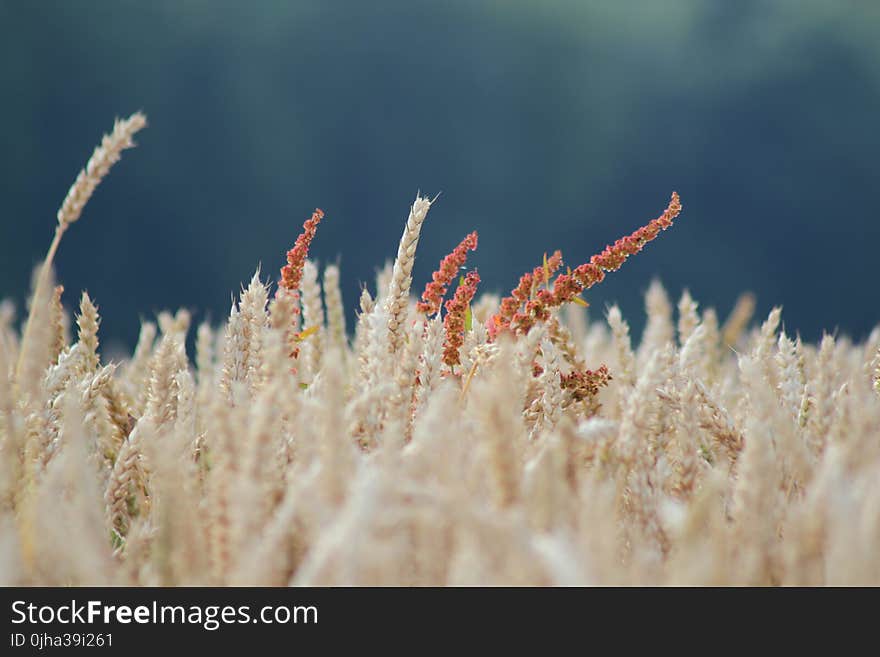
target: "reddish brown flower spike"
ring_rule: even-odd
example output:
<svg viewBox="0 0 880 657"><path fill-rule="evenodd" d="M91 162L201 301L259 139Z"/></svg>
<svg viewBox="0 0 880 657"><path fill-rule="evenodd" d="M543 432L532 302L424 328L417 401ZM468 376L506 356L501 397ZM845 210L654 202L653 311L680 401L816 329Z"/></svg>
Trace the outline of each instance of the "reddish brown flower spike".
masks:
<svg viewBox="0 0 880 657"><path fill-rule="evenodd" d="M445 302L446 315L444 319L445 337L443 361L450 367L460 363L459 350L464 341L465 321L468 306L474 297L480 278L476 270L468 273L464 280L458 287L452 299Z"/></svg>
<svg viewBox="0 0 880 657"><path fill-rule="evenodd" d="M465 237L459 245L441 261L438 270L433 273L431 282L427 283L420 301L417 306L418 311L427 315L433 315L440 310L443 298L449 285L455 278L459 270L466 262L468 250L475 251L478 243L478 233L474 231Z"/></svg>
<svg viewBox="0 0 880 657"><path fill-rule="evenodd" d="M660 231L669 227L682 210L679 195L673 191L670 202L663 214L628 236L619 239L612 245L606 246L602 252L593 256L588 263L584 263L568 274L561 275L554 281L552 294L547 294L545 290L524 300L522 291L529 274L524 275L511 297L503 300L498 314L493 318L489 327L491 339L502 330L513 328L517 333L525 334L538 322L549 318L551 310L571 301L585 290L602 281L606 272L616 271L628 257L640 251L647 242L656 238ZM530 277L537 278L538 269ZM519 309L524 302L525 309Z"/></svg>
<svg viewBox="0 0 880 657"><path fill-rule="evenodd" d="M546 260L546 265L537 266L531 273L527 273L522 276L517 287L512 290L510 296L502 299L499 312L489 320L488 327L490 338L494 339L498 333L508 328L514 319L522 305L527 302L535 294L536 288L543 284L548 284L550 278L563 264L561 251L557 250Z"/></svg>
<svg viewBox="0 0 880 657"><path fill-rule="evenodd" d="M319 223L324 216L324 212L320 209L316 209L310 218L303 223L303 230L297 238L293 247L287 253L287 264L281 270L281 280L279 284L279 290L283 288L294 292L298 291L301 281L304 263L307 257L310 244L314 237Z"/></svg>
<svg viewBox="0 0 880 657"><path fill-rule="evenodd" d="M602 364L596 371L586 370L580 371L576 370L568 374L561 374L561 384L563 389L572 392L572 398L576 401L580 401L593 398L599 393L600 388L607 386L612 377L606 365Z"/></svg>

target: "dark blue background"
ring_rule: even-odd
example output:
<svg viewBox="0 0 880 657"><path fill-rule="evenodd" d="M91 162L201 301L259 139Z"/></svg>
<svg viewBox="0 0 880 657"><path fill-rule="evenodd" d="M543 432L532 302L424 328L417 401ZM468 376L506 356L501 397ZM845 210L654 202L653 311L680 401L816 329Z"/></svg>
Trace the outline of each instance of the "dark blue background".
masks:
<svg viewBox="0 0 880 657"><path fill-rule="evenodd" d="M134 341L140 317L181 305L218 319L228 311L230 296L260 263L273 280L304 219L317 205L328 213L311 252L324 263L340 259L347 305L354 309L359 285L393 254L414 192L443 193L423 230L414 276L419 291L440 258L473 228L480 232L480 249L472 256L487 289L502 292L557 246L573 267L614 239L660 214L672 189L680 191L686 209L676 226L587 296L597 314L617 300L636 329L641 325L641 294L656 274L677 298L684 286L724 318L740 291L755 291L761 314L782 303L787 328L815 340L824 327L863 337L879 319L875 256L880 235L875 198L880 131L880 3L799 0L719 2L462 1L136 2L0 2L0 213L0 295L23 300L32 268L46 252L56 211L72 180L114 118L142 108L151 122L66 236L57 263L69 306L87 288L102 308L104 340Z"/></svg>

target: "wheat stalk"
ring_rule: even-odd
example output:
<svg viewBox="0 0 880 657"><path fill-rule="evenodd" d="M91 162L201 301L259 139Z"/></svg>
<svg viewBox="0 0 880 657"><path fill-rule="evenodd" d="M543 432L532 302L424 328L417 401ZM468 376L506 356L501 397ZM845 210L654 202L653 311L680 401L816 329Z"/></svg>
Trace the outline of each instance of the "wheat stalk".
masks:
<svg viewBox="0 0 880 657"><path fill-rule="evenodd" d="M388 348L391 353L396 353L402 344L402 337L400 328L404 318L412 281L411 275L422 225L432 204L431 200L418 194L411 207L404 231L401 237L389 284L385 306L388 317L388 329L389 335Z"/></svg>

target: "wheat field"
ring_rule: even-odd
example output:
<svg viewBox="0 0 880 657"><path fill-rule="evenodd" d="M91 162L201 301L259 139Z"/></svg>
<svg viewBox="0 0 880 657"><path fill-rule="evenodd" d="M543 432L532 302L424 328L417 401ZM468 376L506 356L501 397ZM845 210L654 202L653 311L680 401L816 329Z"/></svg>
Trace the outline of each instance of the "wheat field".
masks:
<svg viewBox="0 0 880 657"><path fill-rule="evenodd" d="M477 232L465 236L419 293L411 277L420 231L434 201L418 196L410 208L395 261L379 271L375 287L362 291L355 327L348 328L338 266L313 263L307 253L325 215L319 210L306 220L277 277L255 271L222 325L193 325L186 309L143 322L133 355L116 363L101 358L98 306L83 292L74 319L67 316L52 265L62 237L80 217L88 199L147 122L139 113L116 123L76 179L59 211L54 241L34 280L27 318L20 327L11 303L0 305L0 585L879 585L880 570L880 326L861 344L830 335L811 345L782 329L781 309L753 321L754 299L746 293L723 319L684 292L675 306L659 281L651 283L645 296L646 330L637 345L616 305L601 317L580 295L673 224L683 207L676 193L660 216L573 269L558 254L539 255L507 298L479 292L479 275L466 261L478 245ZM192 359L185 348L190 333L196 337Z"/></svg>

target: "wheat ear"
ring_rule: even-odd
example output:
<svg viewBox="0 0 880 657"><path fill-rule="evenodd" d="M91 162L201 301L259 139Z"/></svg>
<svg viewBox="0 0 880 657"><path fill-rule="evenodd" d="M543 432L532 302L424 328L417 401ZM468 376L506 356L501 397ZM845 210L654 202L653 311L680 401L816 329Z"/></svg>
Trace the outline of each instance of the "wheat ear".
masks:
<svg viewBox="0 0 880 657"><path fill-rule="evenodd" d="M52 262L59 246L61 238L68 227L80 218L82 211L95 189L111 168L120 158L122 151L134 146L133 135L146 126L146 117L139 112L124 120L115 120L113 132L103 137L101 144L95 149L85 168L81 170L57 213L57 224L54 237L39 273L33 297L32 310L27 320L16 370L16 381L21 383L28 359L36 347L36 358L40 360L39 346L32 345L34 331L45 331L44 327L34 328L38 324L46 322L45 311L49 306L50 302L48 289Z"/></svg>
<svg viewBox="0 0 880 657"><path fill-rule="evenodd" d="M391 353L396 353L401 345L403 338L403 334L400 328L406 316L406 309L412 280L411 275L421 228L432 202L428 199L418 195L411 207L408 219L400 241L386 300L386 309L388 313L389 349Z"/></svg>

